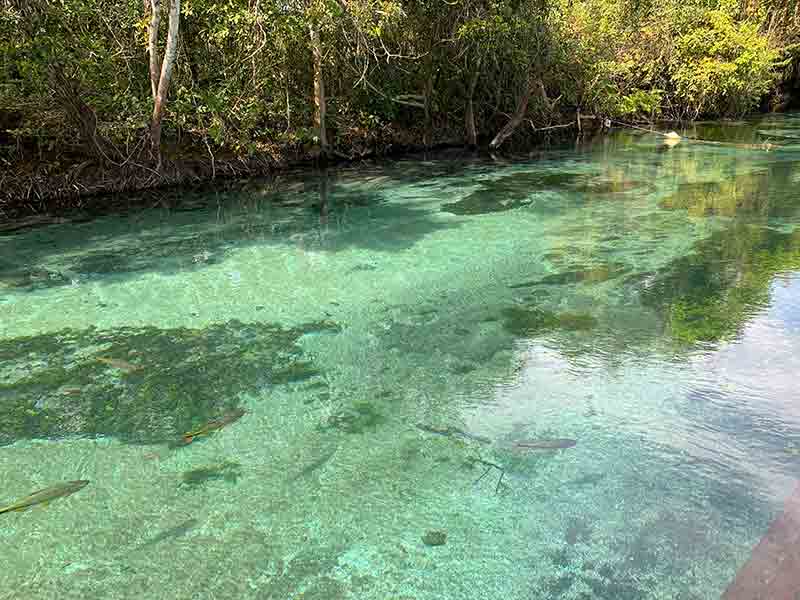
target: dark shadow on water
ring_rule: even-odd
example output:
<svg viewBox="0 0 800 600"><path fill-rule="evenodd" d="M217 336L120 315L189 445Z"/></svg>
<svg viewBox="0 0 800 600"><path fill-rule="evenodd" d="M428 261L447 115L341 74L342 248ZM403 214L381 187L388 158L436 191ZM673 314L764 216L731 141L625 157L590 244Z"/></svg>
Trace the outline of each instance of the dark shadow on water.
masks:
<svg viewBox="0 0 800 600"><path fill-rule="evenodd" d="M132 443L170 442L179 439L181 435L236 407L244 394L255 393L265 387L317 380L322 373L297 343L304 334L339 331L332 323L309 323L290 328L264 323L245 324L234 321L201 329L122 328L114 330L64 330L50 334L0 341L0 397L0 446L19 439L111 435Z"/></svg>
<svg viewBox="0 0 800 600"><path fill-rule="evenodd" d="M558 202L544 202L535 209L543 213L561 212L585 202L587 198L616 198L643 191L643 183L626 176L624 163L611 169L597 168L596 140L581 147L515 155L499 160L457 151L395 161L377 161L317 172L297 170L271 178L227 182L191 189L176 189L138 194L146 199L136 202L136 195L108 198L108 211L100 199L93 202L95 210L71 215L68 223L14 231L0 237L0 290L27 291L95 280L119 279L150 271L168 274L197 269L222 261L229 250L256 245L277 245L333 253L355 247L384 252L404 251L432 233L460 225L437 216L435 208L421 208L392 195L403 186L412 186L416 196L434 201L463 196L464 184L481 175L500 173L500 178L482 182L477 190L444 209L466 216L526 205L532 190L564 191ZM118 212L120 205L150 207Z"/></svg>
<svg viewBox="0 0 800 600"><path fill-rule="evenodd" d="M231 249L257 245L277 245L335 253L353 247L362 247L381 252L395 252L407 249L426 236L439 230L458 226L436 218L435 213L401 202L388 202L393 186L437 175L435 168L424 174L408 168L403 170L360 170L357 175L324 171L306 175L301 179L285 177L269 181L255 181L221 190L173 191L181 199L167 205L124 215L115 215L87 222L76 222L19 231L0 237L0 290L28 291L78 283L90 279L119 278L151 270L167 274L199 269L221 261Z"/></svg>
<svg viewBox="0 0 800 600"><path fill-rule="evenodd" d="M536 209L541 212L563 211L571 207L578 206L590 198L612 198L632 191L641 192L649 188L647 184L625 178L611 179L602 174L564 170L556 165L549 170L542 170L542 165L537 165L537 171L523 171L502 176L494 180L482 181L477 189L456 202L442 204L443 211L459 215L476 215L511 210L531 205L541 192L558 192L563 194L562 201L556 204L550 203Z"/></svg>

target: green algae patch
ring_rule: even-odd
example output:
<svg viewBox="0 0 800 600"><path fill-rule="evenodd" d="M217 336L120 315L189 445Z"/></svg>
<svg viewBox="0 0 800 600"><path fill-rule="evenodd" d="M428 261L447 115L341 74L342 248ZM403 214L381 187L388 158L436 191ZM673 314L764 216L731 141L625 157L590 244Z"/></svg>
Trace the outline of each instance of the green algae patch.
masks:
<svg viewBox="0 0 800 600"><path fill-rule="evenodd" d="M510 210L531 204L535 192L541 191L565 189L584 175L566 171L551 171L549 172L525 172L506 175L496 179L482 182L480 187L460 200L442 205L443 211L458 215L477 215Z"/></svg>
<svg viewBox="0 0 800 600"><path fill-rule="evenodd" d="M606 197L643 189L643 183L623 178L612 178L607 176L569 171L553 171L520 172L507 175L491 180L482 181L477 189L467 195L460 200L442 205L443 211L459 215L477 215L507 211L526 206L532 203L537 192L562 192L586 194L594 196Z"/></svg>
<svg viewBox="0 0 800 600"><path fill-rule="evenodd" d="M570 312L556 313L538 308L532 308L521 306L507 308L502 311L504 328L516 336L530 336L555 330L576 331L587 331L593 329L597 324L597 320L591 315L584 313L574 313Z"/></svg>
<svg viewBox="0 0 800 600"><path fill-rule="evenodd" d="M5 289L21 291L30 291L49 288L69 284L70 280L67 276L59 272L50 270L43 268L11 267L0 264L0 290Z"/></svg>
<svg viewBox="0 0 800 600"><path fill-rule="evenodd" d="M620 275L625 272L625 266L619 263L612 263L593 266L580 266L576 268L546 276L536 283L548 285L561 285L581 283L599 283L607 281Z"/></svg>
<svg viewBox="0 0 800 600"><path fill-rule="evenodd" d="M327 423L321 426L321 430L334 429L350 434L361 434L368 430L373 430L380 425L387 421L386 417L370 402L366 401L354 402L351 406L343 409L327 418Z"/></svg>
<svg viewBox="0 0 800 600"><path fill-rule="evenodd" d="M311 323L290 328L272 324L231 321L202 329L123 328L103 331L90 328L83 331L66 330L52 334L0 341L0 444L7 444L19 439L109 435L133 442L149 443L171 440L199 422L205 422L236 406L241 394L252 393L267 386L308 380L322 373L304 353L297 341L306 334L337 330L332 323Z"/></svg>

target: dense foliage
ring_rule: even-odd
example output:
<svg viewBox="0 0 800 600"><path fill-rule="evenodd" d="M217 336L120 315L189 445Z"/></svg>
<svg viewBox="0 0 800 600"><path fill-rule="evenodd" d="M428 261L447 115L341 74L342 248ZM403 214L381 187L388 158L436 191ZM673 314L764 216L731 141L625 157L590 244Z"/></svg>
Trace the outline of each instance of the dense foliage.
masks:
<svg viewBox="0 0 800 600"><path fill-rule="evenodd" d="M576 111L619 119L688 118L740 115L764 105L785 106L795 77L796 6L789 1L739 2L728 0L320 0L182 0L172 82L165 90L164 135L155 150L169 161L299 156L327 152L352 155L380 152L394 145L456 141L500 143L509 136L574 121ZM0 162L13 176L31 175L45 163L49 169L88 164L113 167L153 164L148 144L158 81L151 82L148 43L154 5L162 21L153 42L159 64L168 44L166 29L170 0L4 0L0 16Z"/></svg>

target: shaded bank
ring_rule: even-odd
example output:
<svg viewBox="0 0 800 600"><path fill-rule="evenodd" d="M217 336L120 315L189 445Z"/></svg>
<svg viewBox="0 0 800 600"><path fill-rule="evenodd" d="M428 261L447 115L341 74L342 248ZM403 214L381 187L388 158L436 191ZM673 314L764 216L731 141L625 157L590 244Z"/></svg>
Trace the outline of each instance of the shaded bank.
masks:
<svg viewBox="0 0 800 600"><path fill-rule="evenodd" d="M457 137L443 137L427 147L420 141L399 137L374 146L352 146L349 154L339 152L322 163L312 150L302 147L276 147L272 153L251 157L196 155L173 159L165 158L160 172L155 170L155 165L133 161L122 164L109 164L97 159L76 156L43 161L35 160L25 161L0 172L0 233L26 226L25 218L39 216L27 222L31 224L54 222L40 216L61 217L68 215L117 213L132 209L156 206L176 207L179 199L165 191L175 187L204 188L212 185L216 188L236 187L244 180L256 177L272 177L300 171L314 172L321 167L359 167L370 162L401 159L441 160L490 158L490 154L466 148ZM512 153L535 151L568 141L572 134L563 130L542 134L532 141L508 146ZM584 139L582 143L592 143L599 134Z"/></svg>

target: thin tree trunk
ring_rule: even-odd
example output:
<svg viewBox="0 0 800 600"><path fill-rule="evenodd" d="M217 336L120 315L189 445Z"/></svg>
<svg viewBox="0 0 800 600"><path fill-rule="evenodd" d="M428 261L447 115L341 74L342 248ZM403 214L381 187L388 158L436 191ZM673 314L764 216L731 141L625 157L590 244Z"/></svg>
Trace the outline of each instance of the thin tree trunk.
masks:
<svg viewBox="0 0 800 600"><path fill-rule="evenodd" d="M424 103L424 121L423 144L426 149L430 147L432 140L432 124L431 103L433 92L434 83L433 80L433 74L430 70L425 84Z"/></svg>
<svg viewBox="0 0 800 600"><path fill-rule="evenodd" d="M474 111L474 94L478 81L480 73L480 67L481 63L479 59L473 72L472 77L467 92L467 101L465 117L466 143L468 147L473 148L477 147L477 132L475 124Z"/></svg>
<svg viewBox="0 0 800 600"><path fill-rule="evenodd" d="M508 123L498 132L490 144L490 149L497 149L505 140L511 136L522 121L527 111L528 104L532 93L532 86L529 78L526 84L521 96L519 97L515 111Z"/></svg>
<svg viewBox="0 0 800 600"><path fill-rule="evenodd" d="M155 100L151 126L151 141L153 153L157 156L159 170L162 162L160 146L161 146L161 134L162 122L172 74L177 52L180 14L180 0L171 0L170 5L168 33L167 41Z"/></svg>
<svg viewBox="0 0 800 600"><path fill-rule="evenodd" d="M286 112L286 121L287 125L286 129L287 133L291 128L291 107L290 92L289 85L288 74L284 73L285 85Z"/></svg>
<svg viewBox="0 0 800 600"><path fill-rule="evenodd" d="M148 43L149 65L152 97L155 102L157 97L159 78L159 56L157 44L161 13L161 0L150 0L150 22L148 28Z"/></svg>
<svg viewBox="0 0 800 600"><path fill-rule="evenodd" d="M314 102L315 106L314 119L314 126L318 133L320 148L320 154L323 160L327 157L329 152L326 127L326 104L324 82L322 66L322 48L319 31L313 23L310 26L310 32L314 66Z"/></svg>
<svg viewBox="0 0 800 600"><path fill-rule="evenodd" d="M52 64L48 67L49 73L50 86L59 105L65 112L67 116L77 129L80 137L86 145L88 150L100 160L106 158L109 147L108 143L97 131L97 118L94 110L83 100L84 94L79 83L73 78L67 75L60 64Z"/></svg>

